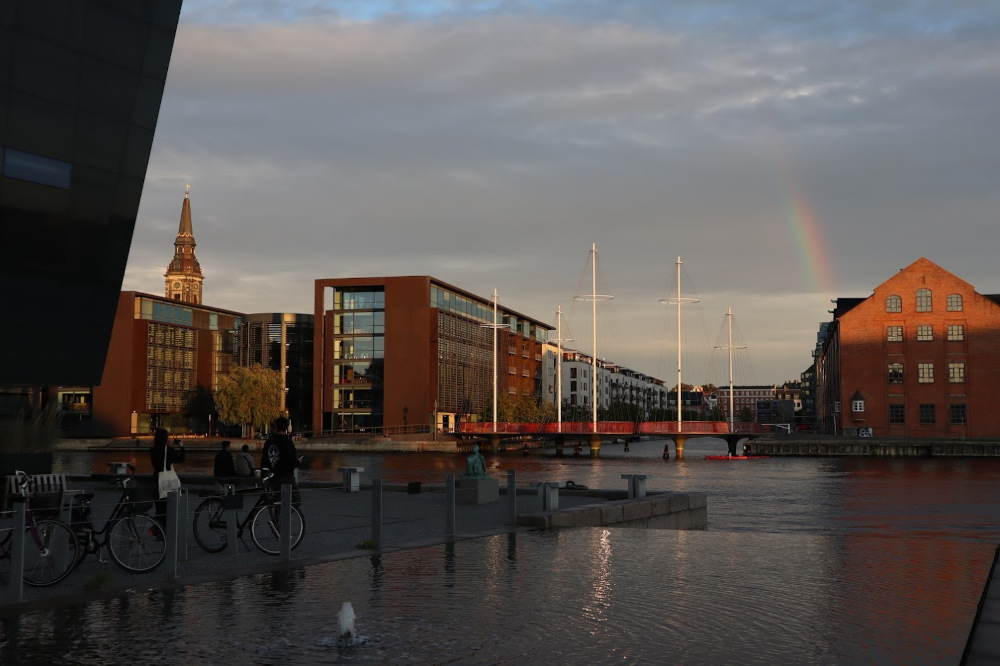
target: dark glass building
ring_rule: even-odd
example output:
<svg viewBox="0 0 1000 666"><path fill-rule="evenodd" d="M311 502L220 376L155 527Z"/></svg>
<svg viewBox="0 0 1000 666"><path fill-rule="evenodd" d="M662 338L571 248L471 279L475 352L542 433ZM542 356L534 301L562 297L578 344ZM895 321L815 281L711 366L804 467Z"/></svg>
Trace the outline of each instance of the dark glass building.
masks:
<svg viewBox="0 0 1000 666"><path fill-rule="evenodd" d="M150 153L181 6L181 0L0 0L0 236L5 253L0 266L0 318L0 349L4 350L0 371L0 385L64 385L91 386L100 384Z"/></svg>

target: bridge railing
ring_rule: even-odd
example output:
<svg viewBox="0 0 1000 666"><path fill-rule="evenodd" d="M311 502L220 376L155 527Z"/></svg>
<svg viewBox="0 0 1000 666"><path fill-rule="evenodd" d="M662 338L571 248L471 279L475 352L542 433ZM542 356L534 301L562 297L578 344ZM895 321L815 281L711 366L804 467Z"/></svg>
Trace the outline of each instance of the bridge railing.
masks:
<svg viewBox="0 0 1000 666"><path fill-rule="evenodd" d="M630 422L600 421L595 424L591 422L516 423L512 422L467 422L458 424L456 432L466 434L532 435L537 434L566 434L573 435L592 434L635 435L639 434L650 435L679 433L692 434L754 434L762 432L758 423L734 423L731 432L727 421L683 421L678 429L677 421L636 423Z"/></svg>

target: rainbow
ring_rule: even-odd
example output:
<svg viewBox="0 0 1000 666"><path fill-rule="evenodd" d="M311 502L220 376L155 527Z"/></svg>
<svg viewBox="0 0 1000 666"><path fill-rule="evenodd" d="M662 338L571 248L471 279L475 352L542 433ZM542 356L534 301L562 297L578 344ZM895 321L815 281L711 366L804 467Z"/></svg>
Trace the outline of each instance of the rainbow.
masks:
<svg viewBox="0 0 1000 666"><path fill-rule="evenodd" d="M831 295L835 290L830 255L823 249L828 247L817 214L805 198L798 192L797 188L791 187L792 179L786 178L787 189L785 217L791 232L796 240L799 250L798 254L801 270L808 284L814 291Z"/></svg>

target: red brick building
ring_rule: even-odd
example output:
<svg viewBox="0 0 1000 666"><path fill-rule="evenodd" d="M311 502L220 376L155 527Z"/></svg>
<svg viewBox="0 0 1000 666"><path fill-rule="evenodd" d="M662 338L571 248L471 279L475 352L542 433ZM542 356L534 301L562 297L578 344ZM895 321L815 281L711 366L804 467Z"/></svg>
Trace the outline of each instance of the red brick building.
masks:
<svg viewBox="0 0 1000 666"><path fill-rule="evenodd" d="M994 438L1000 436L1000 422L996 417L996 392L1000 382L1000 295L980 295L971 285L923 257L878 286L868 299L838 299L827 337L817 356L817 428L825 433L856 432L880 436L954 438Z"/></svg>
<svg viewBox="0 0 1000 666"><path fill-rule="evenodd" d="M452 430L457 420L483 413L492 406L493 346L493 302L427 276L385 277L325 279L315 280L315 325L313 379L313 432L322 432L421 427L434 423L438 429ZM498 322L508 326L497 330L497 361L498 393L541 397L543 346L552 327L498 305Z"/></svg>

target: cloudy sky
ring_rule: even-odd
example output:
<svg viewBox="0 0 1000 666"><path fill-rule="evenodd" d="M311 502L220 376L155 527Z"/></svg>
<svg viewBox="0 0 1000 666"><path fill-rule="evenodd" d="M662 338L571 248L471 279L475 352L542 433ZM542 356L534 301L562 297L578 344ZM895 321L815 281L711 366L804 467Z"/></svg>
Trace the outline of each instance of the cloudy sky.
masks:
<svg viewBox="0 0 1000 666"><path fill-rule="evenodd" d="M990 0L778 2L766 0L479 0L377 1L185 0L123 288L160 294L186 185L190 182L197 255L204 271L206 304L244 312L311 312L314 278L428 274L487 298L497 288L501 304L554 325L557 306L566 311L575 346L590 350L589 313L589 251L597 244L598 292L615 298L598 304L598 317L615 331L597 354L668 380L676 374L676 308L657 302L676 294L676 258L683 260L682 294L701 301L684 309L685 343L712 349L732 307L745 374L737 383L770 383L795 378L809 365L819 323L830 319L831 298L870 296L874 287L923 255L966 280L981 293L1000 293L1000 186L1000 4ZM683 381L727 383L715 359L687 368ZM687 335L690 320L701 321L702 340Z"/></svg>

